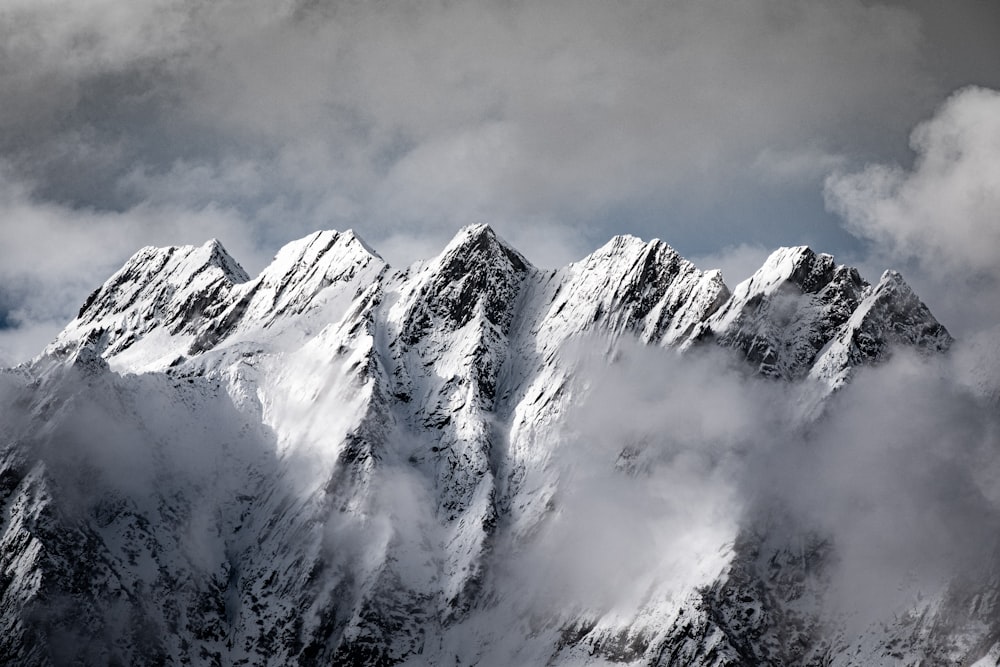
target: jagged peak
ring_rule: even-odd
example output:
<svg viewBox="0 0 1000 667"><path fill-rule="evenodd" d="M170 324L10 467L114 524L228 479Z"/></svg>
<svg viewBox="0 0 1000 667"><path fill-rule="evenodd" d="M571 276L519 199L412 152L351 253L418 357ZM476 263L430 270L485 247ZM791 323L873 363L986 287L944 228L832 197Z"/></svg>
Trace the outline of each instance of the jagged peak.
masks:
<svg viewBox="0 0 1000 667"><path fill-rule="evenodd" d="M947 349L954 340L945 327L935 318L926 305L903 278L899 271L889 269L883 272L878 283L873 287L870 295L866 300L869 304L866 309L880 309L891 311L892 320L900 322L902 326L895 327L902 332L917 333L924 338L931 338L935 340L933 347L938 350Z"/></svg>
<svg viewBox="0 0 1000 667"><path fill-rule="evenodd" d="M666 254L679 256L675 249L665 242L657 238L646 241L639 237L629 234L615 235L606 243L586 258L609 257L658 251Z"/></svg>
<svg viewBox="0 0 1000 667"><path fill-rule="evenodd" d="M431 325L431 316L443 318L449 328L461 328L480 312L488 322L505 330L510 324L510 311L523 279L533 268L526 258L499 236L489 225L477 224L463 227L439 255L421 266L411 292L413 298L406 300L404 323L404 339L410 343L419 340Z"/></svg>
<svg viewBox="0 0 1000 667"><path fill-rule="evenodd" d="M806 292L815 292L828 282L837 268L833 256L825 253L816 253L808 246L781 247L772 252L759 269L749 278L738 284L734 290L734 295L769 294L784 284L791 283L796 285Z"/></svg>
<svg viewBox="0 0 1000 667"><path fill-rule="evenodd" d="M335 245L358 250L381 259L377 253L371 249L352 229L341 232L336 230L317 230L301 238L288 242L279 249L275 256L274 261L287 260L294 258L308 258L312 254L321 254Z"/></svg>
<svg viewBox="0 0 1000 667"><path fill-rule="evenodd" d="M318 230L304 237L287 243L279 249L272 261L261 273L255 282L277 286L305 280L312 276L334 280L347 275L352 275L357 268L374 260L383 266L386 262L351 230L341 232L334 230Z"/></svg>
<svg viewBox="0 0 1000 667"><path fill-rule="evenodd" d="M279 320L324 307L327 315L356 293L356 279L366 285L388 275L402 288L392 310L404 341L415 342L428 330L456 331L477 317L503 335L509 332L518 299L534 270L525 258L487 224L474 224L461 228L438 256L401 274L390 274L386 262L353 231L319 230L283 246L257 278L251 281L215 238L200 246L145 247L84 304L79 321L67 330L67 337L78 338L92 330L109 331L108 349L115 354L155 327L197 335L201 350L236 332L270 327ZM771 293L780 290L779 306L787 311L802 293L802 303L825 317L849 317L862 297L875 297L889 309L894 301L917 302L898 272L886 271L876 288L863 281L855 269L836 265L831 255L815 252L806 245L775 249L755 274L730 293L719 270L701 271L663 240L618 234L589 256L555 273L549 310L574 324L567 331L607 325L617 331L634 330L645 340L676 344L705 335L722 335L735 324L769 318Z"/></svg>
<svg viewBox="0 0 1000 667"><path fill-rule="evenodd" d="M358 245L372 256L378 259L383 259L379 253L371 246L358 234L351 228L349 228L343 232L342 236L347 243L357 244Z"/></svg>
<svg viewBox="0 0 1000 667"><path fill-rule="evenodd" d="M218 239L214 238L208 241L199 248L196 252L207 251L208 255L206 263L218 266L227 276L232 283L240 283L248 281L250 277L237 260L231 256L221 242Z"/></svg>
<svg viewBox="0 0 1000 667"><path fill-rule="evenodd" d="M160 246L148 245L141 248L128 259L117 273L121 273L134 266L147 264L152 261L158 259L164 261L185 259L192 265L199 268L210 264L221 268L225 268L230 265L237 269L237 273L245 273L236 260L230 255L221 242L216 238L212 238L199 245L189 244Z"/></svg>
<svg viewBox="0 0 1000 667"><path fill-rule="evenodd" d="M772 285L792 278L799 272L808 267L820 257L825 259L832 260L832 256L826 255L818 256L809 246L803 245L801 246L781 247L772 252L761 267L754 274L750 279L753 282L762 285Z"/></svg>
<svg viewBox="0 0 1000 667"><path fill-rule="evenodd" d="M486 223L473 223L461 227L454 238L471 237L476 237L484 235L496 237L495 231L492 226Z"/></svg>
<svg viewBox="0 0 1000 667"><path fill-rule="evenodd" d="M559 335L547 334L557 340L578 331L606 328L617 335L629 331L637 333L644 342L675 344L716 309L729 294L719 271L703 272L666 243L656 237L649 241L627 234L613 237L604 245L586 257L557 272L558 278L547 311L563 332Z"/></svg>
<svg viewBox="0 0 1000 667"><path fill-rule="evenodd" d="M613 254L624 249L635 248L641 247L646 245L645 241L639 237L629 234L614 235L608 242L594 253Z"/></svg>
<svg viewBox="0 0 1000 667"><path fill-rule="evenodd" d="M461 228L438 256L435 263L442 269L455 265L472 267L477 263L469 260L481 259L490 261L502 257L517 271L522 272L532 267L530 262L516 249L504 239L498 235L489 224L477 223Z"/></svg>
<svg viewBox="0 0 1000 667"><path fill-rule="evenodd" d="M213 238L199 246L193 245L145 246L133 254L116 273L111 276L105 284L120 283L123 278L147 275L152 278L162 274L162 269L170 267L169 275L175 278L199 272L208 268L217 268L234 283L244 282L250 278L243 268L226 250L219 240Z"/></svg>
<svg viewBox="0 0 1000 667"><path fill-rule="evenodd" d="M90 295L79 310L77 319L98 316L104 311L115 312L122 310L122 298L167 286L177 288L189 284L197 276L213 269L218 272L218 277L231 284L241 283L249 280L248 275L236 260L232 258L217 239L212 239L201 245L145 246L131 256L120 269Z"/></svg>
<svg viewBox="0 0 1000 667"><path fill-rule="evenodd" d="M914 300L921 301L916 294L898 271L891 269L887 269L882 273L878 282L874 286L869 286L867 292L868 296L867 300L872 302L890 299Z"/></svg>
<svg viewBox="0 0 1000 667"><path fill-rule="evenodd" d="M792 285L792 290L807 294L817 294L842 272L849 272L850 282L855 283L859 289L867 285L855 269L836 264L833 256L825 253L816 253L808 245L780 247L772 252L762 265L753 275L736 286L726 304L716 312L709 324L710 328L718 333L727 330L735 324L747 308L756 308L758 301Z"/></svg>
<svg viewBox="0 0 1000 667"><path fill-rule="evenodd" d="M446 255L456 250L470 246L474 247L491 242L500 242L496 233L490 225L483 223L476 223L461 227L444 248L441 255Z"/></svg>
<svg viewBox="0 0 1000 667"><path fill-rule="evenodd" d="M615 292L636 292L645 294L663 287L663 280L673 280L677 274L701 273L693 263L683 257L670 245L657 238L646 241L638 237L628 234L615 236L602 247L568 268L573 273L585 273L596 272L618 282L615 287Z"/></svg>
<svg viewBox="0 0 1000 667"><path fill-rule="evenodd" d="M175 245L165 246L158 246L148 245L142 247L130 256L121 267L106 280L104 285L119 283L124 277L136 275L145 267L155 265L162 266L178 253L186 255L195 250L196 246L189 245L179 246Z"/></svg>
<svg viewBox="0 0 1000 667"><path fill-rule="evenodd" d="M673 272L679 267L687 265L687 270L698 270L695 266L683 257L672 247L656 237L647 242L638 237L626 234L613 237L607 243L579 261L567 267L571 272L586 272L595 271L614 274L631 275L632 287L643 287L636 284L655 279L662 271Z"/></svg>
<svg viewBox="0 0 1000 667"><path fill-rule="evenodd" d="M896 288L901 288L912 291L909 286L898 271L892 269L888 269L883 272L875 289L877 291L881 288L883 289L891 287Z"/></svg>
<svg viewBox="0 0 1000 667"><path fill-rule="evenodd" d="M725 284L723 273L721 269L710 269L702 271L702 279L706 281L711 281L720 283Z"/></svg>
<svg viewBox="0 0 1000 667"><path fill-rule="evenodd" d="M367 246L353 231L318 230L302 238L289 242L279 249L271 263L253 280L237 288L223 315L204 333L197 343L196 349L205 349L231 333L239 326L269 326L280 317L301 314L327 302L328 288L347 285L359 275L378 275L388 266L381 257Z"/></svg>
<svg viewBox="0 0 1000 667"><path fill-rule="evenodd" d="M934 316L896 270L885 270L876 286L865 288L866 295L826 351L818 358L810 372L811 377L825 380L833 390L848 381L856 366L875 363L891 351L891 346L902 344L923 353L944 352L952 345L953 339L947 330Z"/></svg>

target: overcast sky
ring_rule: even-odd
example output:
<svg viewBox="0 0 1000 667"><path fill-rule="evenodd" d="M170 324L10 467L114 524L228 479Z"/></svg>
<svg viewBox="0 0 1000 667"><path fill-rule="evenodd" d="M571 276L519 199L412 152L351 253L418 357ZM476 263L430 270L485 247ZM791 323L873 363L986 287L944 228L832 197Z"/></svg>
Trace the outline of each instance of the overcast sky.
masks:
<svg viewBox="0 0 1000 667"><path fill-rule="evenodd" d="M395 265L433 254L464 224L486 221L541 266L555 266L580 257L620 232L662 238L706 268L721 266L732 286L776 246L806 244L862 266L872 279L889 264L900 268L947 326L959 333L997 324L1000 239L1000 90L1000 3L984 0L897 2L750 0L742 2L390 2L119 0L0 0L0 363L33 355L71 318L84 298L140 246L203 242L215 236L254 274L282 244L319 228L354 229Z"/></svg>

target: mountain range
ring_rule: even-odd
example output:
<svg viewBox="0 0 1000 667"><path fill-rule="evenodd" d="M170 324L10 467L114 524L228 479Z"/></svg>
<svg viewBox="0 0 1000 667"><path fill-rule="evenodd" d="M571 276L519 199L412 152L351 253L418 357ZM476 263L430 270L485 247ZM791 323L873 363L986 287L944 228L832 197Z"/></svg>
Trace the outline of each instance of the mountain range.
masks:
<svg viewBox="0 0 1000 667"><path fill-rule="evenodd" d="M887 271L872 285L857 270L806 247L779 248L752 277L730 289L717 270L702 271L665 243L620 236L578 262L556 270L539 269L486 225L463 228L437 257L395 270L353 232L320 231L284 247L260 274L251 278L220 244L142 249L85 300L75 319L32 361L0 373L0 662L21 665L793 665L994 664L1000 653L997 573L987 564L952 569L937 588L905 572L886 610L840 595L848 545L765 485L746 490L746 472L765 460L792 466L798 452L819 447L855 399L851 388L897 359L919 364L946 357L954 340L897 272Z"/></svg>

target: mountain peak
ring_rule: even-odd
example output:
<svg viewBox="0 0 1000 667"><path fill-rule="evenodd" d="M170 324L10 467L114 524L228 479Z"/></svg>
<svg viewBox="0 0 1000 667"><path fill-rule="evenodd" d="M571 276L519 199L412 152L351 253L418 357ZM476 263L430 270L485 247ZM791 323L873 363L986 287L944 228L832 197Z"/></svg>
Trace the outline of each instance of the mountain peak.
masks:
<svg viewBox="0 0 1000 667"><path fill-rule="evenodd" d="M838 266L831 255L816 252L804 245L776 249L753 275L730 292L716 271L700 271L661 239L644 240L628 234L615 236L591 255L545 278L546 286L521 289L541 274L488 224L473 224L461 228L438 256L415 269L393 274L386 264L354 231L321 230L283 246L262 274L251 280L215 238L199 246L144 247L84 303L79 316L59 338L92 342L105 356L116 355L160 327L165 335L191 335L168 345L161 336L141 349L147 357L155 346L174 349L161 358L196 355L213 347L237 331L293 330L305 335L340 317L356 296L394 274L401 290L391 314L401 340L410 345L425 338L426 332L455 332L477 318L502 337L509 333L516 313L532 307L517 305L521 294L544 293L551 322L532 324L548 331L554 341L595 327L617 336L630 330L645 342L686 348L697 341L713 338L719 343L742 350L761 372L791 379L803 377L824 346L839 334L865 299L869 310L885 314L879 337L942 349L950 339L895 271L886 271L877 287L869 286L852 267ZM909 327L924 333L892 333ZM308 321L297 318L315 312Z"/></svg>
<svg viewBox="0 0 1000 667"><path fill-rule="evenodd" d="M485 320L505 330L509 327L513 302L523 278L532 268L527 259L500 237L487 224L477 224L463 227L439 255L423 266L417 277L418 287L403 319L405 339L410 343L420 339L436 318L448 330L464 327L481 307Z"/></svg>
<svg viewBox="0 0 1000 667"><path fill-rule="evenodd" d="M817 363L825 368L818 376L830 380L832 365L822 363L822 351L841 334L871 288L854 268L836 264L832 255L816 253L806 246L779 248L771 254L760 269L736 287L730 299L709 321L709 328L721 344L741 350L761 374L788 380L799 379L814 371Z"/></svg>
<svg viewBox="0 0 1000 667"><path fill-rule="evenodd" d="M908 344L923 350L940 352L948 349L954 340L945 327L939 323L927 307L898 272L894 270L887 270L882 275L879 282L873 289L870 298L871 304L869 311L876 314L882 321L882 329L879 333L884 336L888 344Z"/></svg>
<svg viewBox="0 0 1000 667"><path fill-rule="evenodd" d="M530 265L526 258L505 240L500 237L490 225L481 223L464 226L458 231L439 256L437 260L441 267L450 266L455 268L473 265L476 260L490 258L499 259L504 258L518 271L525 271Z"/></svg>
<svg viewBox="0 0 1000 667"><path fill-rule="evenodd" d="M644 252L665 252L676 255L676 251L668 244L656 237L646 241L639 237L629 234L615 235L603 246L593 253L591 257L600 256L631 255Z"/></svg>
<svg viewBox="0 0 1000 667"><path fill-rule="evenodd" d="M250 277L239 263L230 255L221 242L217 239L213 238L208 241L197 250L199 254L207 252L206 264L216 266L222 270L233 283L240 283L248 281Z"/></svg>
<svg viewBox="0 0 1000 667"><path fill-rule="evenodd" d="M283 282L287 276L304 272L317 271L340 273L354 263L365 263L372 258L384 263L381 257L373 250L352 230L341 232L334 230L318 230L302 238L289 242L279 249L272 262L261 274L258 278L273 282Z"/></svg>
<svg viewBox="0 0 1000 667"><path fill-rule="evenodd" d="M222 304L216 317L201 330L191 350L195 353L209 349L239 328L269 327L280 319L289 319L333 302L334 312L327 309L326 316L333 317L335 311L346 309L345 297L360 289L355 283L373 279L388 267L385 261L352 231L319 230L301 239L288 243L280 249L270 264L254 279L234 289L229 303Z"/></svg>
<svg viewBox="0 0 1000 667"><path fill-rule="evenodd" d="M451 250L462 247L483 245L492 242L499 242L499 238L496 233L490 225L483 223L476 223L461 227L456 233L445 247L442 254L446 254Z"/></svg>
<svg viewBox="0 0 1000 667"><path fill-rule="evenodd" d="M910 291L910 288L903 278L900 272L892 269L889 269L884 271L880 277L878 285L887 289L890 288L902 288Z"/></svg>
<svg viewBox="0 0 1000 667"><path fill-rule="evenodd" d="M463 227L436 258L425 267L435 275L434 284L440 284L471 279L473 284L479 284L497 271L523 273L529 270L531 266L527 259L486 224L477 224Z"/></svg>
<svg viewBox="0 0 1000 667"><path fill-rule="evenodd" d="M812 293L817 291L831 279L835 264L833 256L823 253L816 254L809 246L782 247L773 252L758 271L749 279L748 286L754 286L758 292L768 293L787 281L798 286L805 292Z"/></svg>
<svg viewBox="0 0 1000 667"><path fill-rule="evenodd" d="M358 234L353 229L349 228L343 232L342 236L347 243L357 244L359 246L374 257L382 259L381 255Z"/></svg>
<svg viewBox="0 0 1000 667"><path fill-rule="evenodd" d="M231 285L247 281L249 277L236 260L232 258L218 240L213 239L200 246L172 246L162 247L146 246L135 253L124 266L89 296L79 311L77 320L92 322L109 315L120 312L142 300L143 296L152 297L154 293L162 295L166 292L182 291L196 283L221 281Z"/></svg>
<svg viewBox="0 0 1000 667"><path fill-rule="evenodd" d="M50 346L51 351L74 349L82 340L94 346L99 354L114 355L129 348L155 329L162 328L167 335L191 334L207 309L221 302L233 287L249 279L245 271L227 252L218 240L213 239L199 246L144 247L137 252L113 275L87 298L76 317Z"/></svg>
<svg viewBox="0 0 1000 667"><path fill-rule="evenodd" d="M474 237L483 236L483 235L496 237L495 231L492 226L486 223L474 223L464 226L457 232L456 237L464 237L462 236Z"/></svg>
<svg viewBox="0 0 1000 667"><path fill-rule="evenodd" d="M892 346L906 346L924 353L944 352L952 345L953 338L944 326L940 324L897 271L888 269L882 275L878 285L867 287L865 295L841 330L814 365L811 375L824 379L833 387L839 387L849 379L855 367L876 363L891 354Z"/></svg>
<svg viewBox="0 0 1000 667"><path fill-rule="evenodd" d="M702 272L663 241L655 238L648 242L631 235L619 235L591 254L560 271L561 280L549 306L553 327L545 336L559 341L569 333L603 328L616 335L631 331L643 341L666 345L679 344L730 295L717 272ZM560 334L553 326L559 322Z"/></svg>

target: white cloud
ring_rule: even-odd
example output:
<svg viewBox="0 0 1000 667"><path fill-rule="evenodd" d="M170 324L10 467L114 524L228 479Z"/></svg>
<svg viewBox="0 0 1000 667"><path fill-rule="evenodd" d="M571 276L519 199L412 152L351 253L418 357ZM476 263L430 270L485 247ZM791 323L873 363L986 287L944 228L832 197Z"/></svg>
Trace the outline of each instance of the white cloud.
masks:
<svg viewBox="0 0 1000 667"><path fill-rule="evenodd" d="M843 215L850 229L900 255L918 259L929 269L939 274L954 272L984 272L996 274L1000 269L1000 93L982 88L968 88L953 94L932 119L918 126L912 134L911 144L918 157L912 170L886 165L869 165L862 172L832 175L826 182L827 205Z"/></svg>
<svg viewBox="0 0 1000 667"><path fill-rule="evenodd" d="M558 432L545 441L560 480L546 524L520 557L504 564L516 573L504 586L523 586L527 600L562 611L581 605L635 604L656 580L662 592L702 584L715 577L735 536L767 535L763 549L802 549L805 543L825 542L833 551L821 570L805 573L809 590L820 595L814 612L839 625L847 615L862 625L885 621L912 608L917 596L940 594L958 573L977 571L991 562L993 544L982 536L994 534L1000 522L998 419L995 408L996 383L970 391L969 354L978 350L960 343L957 356L929 358L901 349L884 365L860 369L855 381L834 396L819 422L803 423L796 406L807 389L746 376L719 348L680 358L666 350L621 344L608 364L599 341L579 345L588 361L576 369L574 381L581 390ZM995 369L995 353L987 362Z"/></svg>
<svg viewBox="0 0 1000 667"><path fill-rule="evenodd" d="M932 302L932 310L946 315L945 322L964 330L997 324L1000 310L997 288L1000 283L1000 92L971 86L953 94L931 119L919 125L912 133L911 144L917 156L911 170L895 165L873 164L856 173L837 173L826 179L825 194L828 207L843 216L850 231L874 242L876 251L897 261L913 261L931 280L918 280L918 291Z"/></svg>

